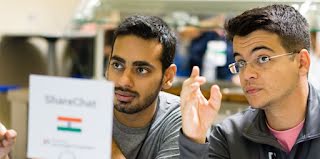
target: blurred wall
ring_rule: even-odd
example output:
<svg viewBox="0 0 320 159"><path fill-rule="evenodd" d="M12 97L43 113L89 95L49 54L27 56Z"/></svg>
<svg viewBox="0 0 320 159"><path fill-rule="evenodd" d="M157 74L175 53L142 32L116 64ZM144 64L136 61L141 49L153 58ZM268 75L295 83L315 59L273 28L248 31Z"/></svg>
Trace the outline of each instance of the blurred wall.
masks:
<svg viewBox="0 0 320 159"><path fill-rule="evenodd" d="M69 31L72 27L72 20L79 5L82 0L0 0L0 42L1 40L1 36L8 34L13 34L17 35L22 34L31 34L60 35L64 33ZM63 60L63 50L65 46L65 40L59 40L56 44L58 72L58 75L62 75L67 74L62 70L65 70L64 66L62 66ZM44 57L46 57L48 49L47 43L44 39L40 38L31 38L30 41L33 44L40 50Z"/></svg>
<svg viewBox="0 0 320 159"><path fill-rule="evenodd" d="M82 0L0 0L0 18L1 22L0 29L0 34L11 33L46 33L53 34L60 33L66 30L66 28L70 27L70 23L79 3Z"/></svg>

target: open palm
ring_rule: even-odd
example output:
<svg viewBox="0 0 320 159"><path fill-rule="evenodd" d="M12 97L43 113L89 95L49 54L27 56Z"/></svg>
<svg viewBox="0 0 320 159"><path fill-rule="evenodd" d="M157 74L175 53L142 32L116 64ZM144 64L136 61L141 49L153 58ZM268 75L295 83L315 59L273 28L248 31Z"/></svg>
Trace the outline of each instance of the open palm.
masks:
<svg viewBox="0 0 320 159"><path fill-rule="evenodd" d="M200 72L199 68L195 66L192 71L190 78L184 81L182 88L181 95L180 93L181 101L182 123L182 128L184 135L185 135L194 141L200 143L205 143L206 133L213 123L218 113L221 103L221 98L222 96L219 90L219 87L215 85L211 87L210 96L209 101L204 97L199 87L206 82L204 77L199 76L199 72Z"/></svg>

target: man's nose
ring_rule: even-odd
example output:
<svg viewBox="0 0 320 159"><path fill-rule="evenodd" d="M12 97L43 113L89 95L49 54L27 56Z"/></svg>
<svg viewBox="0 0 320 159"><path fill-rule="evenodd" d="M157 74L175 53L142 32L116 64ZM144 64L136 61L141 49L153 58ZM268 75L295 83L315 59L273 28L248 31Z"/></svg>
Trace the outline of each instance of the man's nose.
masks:
<svg viewBox="0 0 320 159"><path fill-rule="evenodd" d="M259 76L258 75L257 67L254 62L250 63L246 63L246 65L241 71L240 77L241 76L246 80L255 79Z"/></svg>
<svg viewBox="0 0 320 159"><path fill-rule="evenodd" d="M130 70L129 71L128 69L124 71L121 75L118 82L119 85L126 88L132 88L134 84L133 77L133 76Z"/></svg>

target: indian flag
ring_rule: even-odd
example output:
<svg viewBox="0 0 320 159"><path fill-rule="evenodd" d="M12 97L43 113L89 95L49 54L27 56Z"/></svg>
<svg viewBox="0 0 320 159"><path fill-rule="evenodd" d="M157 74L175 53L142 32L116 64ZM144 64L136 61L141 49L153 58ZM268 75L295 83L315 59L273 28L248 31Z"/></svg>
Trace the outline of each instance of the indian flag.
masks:
<svg viewBox="0 0 320 159"><path fill-rule="evenodd" d="M64 116L58 116L57 119L59 122L61 124L63 123L63 125L59 125L57 126L57 130L60 131L66 131L79 133L81 132L81 128L73 126L83 122L81 118L68 117Z"/></svg>

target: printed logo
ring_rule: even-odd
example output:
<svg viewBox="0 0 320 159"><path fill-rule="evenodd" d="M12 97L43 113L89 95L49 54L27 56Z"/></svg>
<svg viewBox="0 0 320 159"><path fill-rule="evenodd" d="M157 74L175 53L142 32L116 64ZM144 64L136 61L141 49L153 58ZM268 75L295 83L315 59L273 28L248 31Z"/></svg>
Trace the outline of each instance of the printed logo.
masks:
<svg viewBox="0 0 320 159"><path fill-rule="evenodd" d="M58 120L60 124L63 123L65 124L63 126L58 124L57 129L59 131L66 131L70 132L81 133L81 128L73 126L79 124L83 123L82 122L82 119L80 118L66 117L62 116L58 116L57 119Z"/></svg>

